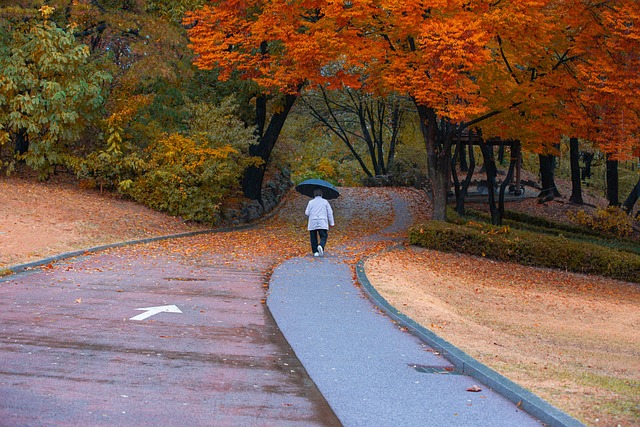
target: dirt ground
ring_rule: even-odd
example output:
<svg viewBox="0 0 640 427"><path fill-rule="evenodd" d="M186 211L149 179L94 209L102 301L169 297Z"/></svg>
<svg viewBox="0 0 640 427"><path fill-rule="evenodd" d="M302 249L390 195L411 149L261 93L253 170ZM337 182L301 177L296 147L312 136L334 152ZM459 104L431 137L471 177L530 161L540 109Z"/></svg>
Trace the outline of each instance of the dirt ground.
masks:
<svg viewBox="0 0 640 427"><path fill-rule="evenodd" d="M367 260L367 275L382 295L408 315L474 357L591 426L640 426L640 287L628 283L587 276L501 263L461 255L440 253L412 247L379 253ZM73 183L57 180L45 184L15 177L0 177L0 269L63 252L119 241L186 232L204 228L145 208L137 204L93 190L82 190ZM343 217L338 223L345 223L351 209L358 212L376 212L374 216L385 219L383 190L349 189L351 204L340 200L336 212ZM542 205L530 200L508 208L535 212L549 218L564 219L566 210L576 208L561 200ZM370 228L371 224L364 220L332 231L332 244L346 244ZM407 191L415 218L424 219L424 212L413 192ZM279 233L296 235L302 219L296 217ZM297 251L305 250L305 244L291 240ZM587 204L600 204L598 199L587 199Z"/></svg>
<svg viewBox="0 0 640 427"><path fill-rule="evenodd" d="M14 177L0 176L0 270L9 266L41 259L52 255L109 243L192 231L205 228L199 225L184 222L179 219L155 212L140 205L97 190L81 190L76 184L59 179L55 179L49 182L42 182Z"/></svg>

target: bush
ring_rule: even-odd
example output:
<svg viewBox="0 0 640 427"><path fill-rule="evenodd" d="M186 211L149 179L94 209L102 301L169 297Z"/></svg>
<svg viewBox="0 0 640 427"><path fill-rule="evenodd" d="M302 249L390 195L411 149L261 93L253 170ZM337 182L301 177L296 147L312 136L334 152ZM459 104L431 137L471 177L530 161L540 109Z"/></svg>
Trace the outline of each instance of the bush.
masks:
<svg viewBox="0 0 640 427"><path fill-rule="evenodd" d="M463 225L452 224L436 221L432 221L415 227L410 230L410 243L431 249L449 252L457 252L525 265L559 269L579 273L599 275L626 281L640 283L640 256L603 247L599 245L576 241L565 238L523 231L515 231L507 227L496 227L471 221Z"/></svg>
<svg viewBox="0 0 640 427"><path fill-rule="evenodd" d="M604 209L597 209L593 215L587 214L583 209L576 213L568 212L568 216L570 220L577 224L591 228L591 229L620 237L625 237L630 236L633 232L632 219L622 208L611 206Z"/></svg>
<svg viewBox="0 0 640 427"><path fill-rule="evenodd" d="M539 232L554 233L568 233L577 235L598 236L602 236L602 233L582 226L561 223L548 220L540 217L517 211L505 210L503 218L503 223L516 228ZM465 217L477 218L489 222L491 218L490 214L473 209L466 209ZM448 217L451 215L448 212Z"/></svg>
<svg viewBox="0 0 640 427"><path fill-rule="evenodd" d="M144 165L144 162L135 150L127 150L127 154L121 151L116 151L102 150L90 153L86 158L75 163L73 167L78 177L86 188L93 188L98 187L102 190L117 190L121 187L123 182L127 182L135 178Z"/></svg>
<svg viewBox="0 0 640 427"><path fill-rule="evenodd" d="M145 150L133 143L124 125L140 108L148 103L148 98L134 97L130 104L104 121L106 148L90 154L75 165L78 176L91 185L114 189L153 209L192 220L215 224L219 221L220 204L225 196L238 189L240 176L246 167L259 161L248 154L250 144L255 142L254 130L246 127L237 117L237 111L233 97L227 98L218 106L205 103L187 103L186 107L190 118L188 132L165 134L156 132L156 127L148 125L147 135L153 137Z"/></svg>
<svg viewBox="0 0 640 427"><path fill-rule="evenodd" d="M416 158L410 159L396 158L389 166L389 185L396 186L402 186L420 188L424 188L427 184L428 179L426 174L425 167L420 163L421 155Z"/></svg>
<svg viewBox="0 0 640 427"><path fill-rule="evenodd" d="M640 254L640 246L637 241L631 238L617 238L610 233L582 226L555 222L521 212L506 210L504 215L503 224L507 225L515 229L533 232L564 237L576 240L586 241L611 248L637 254ZM447 216L449 222L464 224L471 218L486 222L490 222L491 218L488 214L472 209L467 209L465 216L463 217L458 216L453 209L448 209Z"/></svg>
<svg viewBox="0 0 640 427"><path fill-rule="evenodd" d="M151 208L184 218L214 224L218 222L220 203L236 184L247 162L238 151L230 146L210 148L207 141L193 139L177 134L172 134L151 144L148 150L151 159L145 164L145 172L126 187L121 186L121 190L139 202Z"/></svg>

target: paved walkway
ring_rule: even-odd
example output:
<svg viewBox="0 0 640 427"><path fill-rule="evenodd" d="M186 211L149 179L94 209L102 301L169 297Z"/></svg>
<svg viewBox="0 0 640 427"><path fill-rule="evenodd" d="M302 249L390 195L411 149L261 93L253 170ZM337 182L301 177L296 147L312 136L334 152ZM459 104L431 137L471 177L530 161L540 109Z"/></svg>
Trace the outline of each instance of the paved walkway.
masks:
<svg viewBox="0 0 640 427"><path fill-rule="evenodd" d="M352 271L340 256L332 256L330 247L324 258L307 257L290 260L277 268L272 276L267 303L279 327L309 374L344 426L485 426L489 427L538 426L543 424L521 410L513 403L481 384L482 392L470 392L466 390L480 384L474 378L460 374L452 364L435 350L394 322L376 307L355 284ZM391 226L363 240L362 244L405 230L411 225L412 221L406 202L399 198L393 198L395 220ZM341 253L343 248L337 248L336 252Z"/></svg>
<svg viewBox="0 0 640 427"><path fill-rule="evenodd" d="M540 422L518 409L516 405L482 385L482 392L467 392L468 388L478 384L476 380L465 375L446 373L454 368L452 364L412 335L402 330L375 307L353 284L352 270L338 258L326 257L320 259L310 258L290 260L278 268L272 277L267 303L279 327L313 380L345 426L485 426L489 427L540 426Z"/></svg>
<svg viewBox="0 0 640 427"><path fill-rule="evenodd" d="M263 273L270 265L244 265L240 262L222 262L207 254L186 258L174 255L163 245L147 247L131 247L57 263L53 267L26 272L0 280L0 426L266 426L339 425L337 419L282 336L264 304ZM146 312L140 308L175 305L182 313L163 312L138 321L131 319ZM208 236L180 240L181 245L196 245Z"/></svg>
<svg viewBox="0 0 640 427"><path fill-rule="evenodd" d="M349 257L349 251L342 247L322 258L294 258L278 266L272 275L266 306L262 304L264 276L274 260L250 261L196 250L212 235L182 238L163 244L122 248L56 263L52 268L36 269L0 279L0 426L84 425L293 426L307 425L384 426L541 426L540 422L500 395L459 371L436 350L395 324L354 285L353 272L340 256ZM360 242L366 244L406 228L412 222L406 204L399 198L393 200L396 221L387 229ZM173 306L180 311L151 313L145 308ZM466 391L475 384L483 389L479 392ZM176 248L191 248L181 254Z"/></svg>

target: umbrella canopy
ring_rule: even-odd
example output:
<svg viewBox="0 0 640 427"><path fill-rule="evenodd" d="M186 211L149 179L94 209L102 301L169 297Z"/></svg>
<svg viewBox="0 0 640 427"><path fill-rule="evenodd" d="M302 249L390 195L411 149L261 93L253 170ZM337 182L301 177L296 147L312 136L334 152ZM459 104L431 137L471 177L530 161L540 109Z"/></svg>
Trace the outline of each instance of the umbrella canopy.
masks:
<svg viewBox="0 0 640 427"><path fill-rule="evenodd" d="M317 188L322 189L323 193L323 198L328 200L335 199L339 197L339 193L334 185L324 180L320 179L309 179L302 182L295 187L298 192L309 197L313 198L314 196L313 192Z"/></svg>

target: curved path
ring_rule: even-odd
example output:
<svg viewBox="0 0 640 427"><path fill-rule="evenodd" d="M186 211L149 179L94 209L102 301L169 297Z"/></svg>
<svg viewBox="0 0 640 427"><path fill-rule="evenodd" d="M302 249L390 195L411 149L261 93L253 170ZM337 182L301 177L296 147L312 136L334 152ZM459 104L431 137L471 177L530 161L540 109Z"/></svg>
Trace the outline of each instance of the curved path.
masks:
<svg viewBox="0 0 640 427"><path fill-rule="evenodd" d="M468 389L478 384L475 379L458 373L453 365L437 352L393 322L368 300L354 284L352 269L344 262L343 254L333 256L329 255L322 258L309 257L292 259L279 266L272 276L267 303L279 327L301 361L343 424L347 426L487 426L495 427L538 426L542 424L500 395L482 386L482 392L469 392ZM394 223L377 234L363 239L363 244L406 229L411 223L411 216L404 200L392 196L395 215Z"/></svg>
<svg viewBox="0 0 640 427"><path fill-rule="evenodd" d="M434 350L400 328L366 299L354 282L354 274L348 263L355 255L353 243L332 249L325 258L301 257L282 262L273 273L265 306L265 279L279 259L275 254L256 253L255 246L268 247L278 230L258 230L184 237L159 243L123 247L63 261L0 279L0 426L79 425L298 426L302 425L391 426L401 425L494 426L540 426L539 422L484 386L480 394L465 391L477 381L456 372L452 365ZM390 192L396 220L385 229L361 239L355 246L393 239L412 222L406 200ZM288 208L295 218L303 201L298 200ZM343 215L354 215L360 205L342 211ZM301 225L285 223L283 230ZM368 211L359 215L368 220Z"/></svg>

